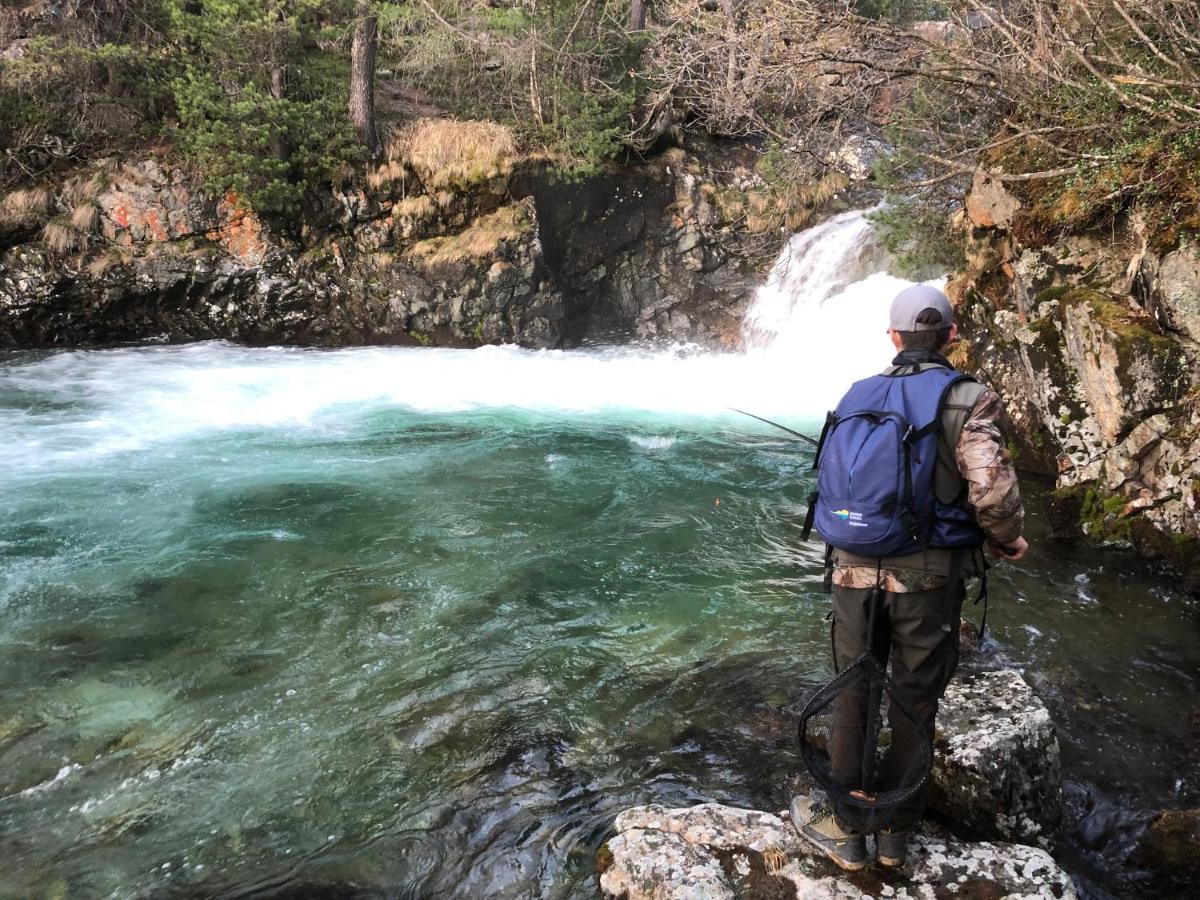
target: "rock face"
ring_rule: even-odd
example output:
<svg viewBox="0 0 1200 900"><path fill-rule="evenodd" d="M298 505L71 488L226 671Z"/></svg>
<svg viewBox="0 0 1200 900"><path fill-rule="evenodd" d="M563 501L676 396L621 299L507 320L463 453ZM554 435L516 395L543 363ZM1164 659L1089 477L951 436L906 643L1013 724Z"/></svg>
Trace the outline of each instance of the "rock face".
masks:
<svg viewBox="0 0 1200 900"><path fill-rule="evenodd" d="M98 164L52 187L45 204L18 204L0 216L0 346L67 346L129 341L227 338L244 342L325 345L413 343L464 346L506 341L533 347L570 346L588 338L613 336L697 341L714 347L738 344L741 316L765 265L759 232L754 253L745 227L744 192L756 184L752 157L735 164L708 165L697 154L675 149L646 164L609 170L582 181L559 177L543 161L512 158L449 160L444 171L433 170L419 157L401 156L379 167L364 183L340 187L313 201L296 223L266 222L230 195L209 199L191 177L154 160ZM447 147L476 145L445 134L472 124L437 121Z"/></svg>
<svg viewBox="0 0 1200 900"><path fill-rule="evenodd" d="M1047 710L1018 672L1009 670L968 674L952 682L939 708L936 730L934 769L930 789L930 807L960 829L980 837L1049 847L1062 815L1061 759L1056 732Z"/></svg>
<svg viewBox="0 0 1200 900"><path fill-rule="evenodd" d="M1059 488L1051 518L1061 533L1081 533L1099 542L1122 544L1175 564L1195 586L1200 586L1200 370L1200 250L1188 243L1165 252L1152 246L1149 229L1133 220L1116 233L1065 235L1053 246L1026 246L1020 241L1020 205L998 182L977 178L961 221L968 252L968 266L947 286L969 344L960 350L959 363L975 369L1000 392L1009 411L1018 466L1057 476Z"/></svg>
<svg viewBox="0 0 1200 900"><path fill-rule="evenodd" d="M617 816L615 834L600 854L601 886L607 896L632 900L719 900L726 898L794 898L842 900L861 897L918 898L948 897L1073 898L1076 894L1070 878L1043 850L1018 845L985 843L969 844L949 839L924 836L915 837L909 849L908 865L900 873L873 868L854 874L842 872L799 838L785 814L777 815L708 803L685 809L668 809L657 806L635 807Z"/></svg>

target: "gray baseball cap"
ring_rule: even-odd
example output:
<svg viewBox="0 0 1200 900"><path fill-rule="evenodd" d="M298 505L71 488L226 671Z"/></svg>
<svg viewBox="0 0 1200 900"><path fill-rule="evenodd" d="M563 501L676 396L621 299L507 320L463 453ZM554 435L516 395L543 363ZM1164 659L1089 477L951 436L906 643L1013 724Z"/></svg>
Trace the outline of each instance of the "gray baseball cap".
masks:
<svg viewBox="0 0 1200 900"><path fill-rule="evenodd" d="M937 331L951 326L954 321L953 310L947 297L942 291L929 285L919 284L908 287L895 296L890 308L890 329L906 332ZM941 321L934 323L918 323L917 318L925 309L934 309L941 314Z"/></svg>

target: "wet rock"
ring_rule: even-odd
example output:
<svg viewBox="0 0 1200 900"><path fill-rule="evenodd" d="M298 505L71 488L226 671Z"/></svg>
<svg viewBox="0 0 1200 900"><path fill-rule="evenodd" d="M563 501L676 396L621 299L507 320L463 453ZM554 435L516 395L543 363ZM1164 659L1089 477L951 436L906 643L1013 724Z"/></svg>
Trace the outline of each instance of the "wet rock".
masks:
<svg viewBox="0 0 1200 900"><path fill-rule="evenodd" d="M885 146L882 142L865 138L858 135L852 135L836 150L825 159L826 163L841 171L853 181L865 181L872 177L873 165Z"/></svg>
<svg viewBox="0 0 1200 900"><path fill-rule="evenodd" d="M1179 876L1193 877L1200 868L1200 809L1161 811L1149 822L1139 840L1132 860L1142 868L1161 870Z"/></svg>
<svg viewBox="0 0 1200 900"><path fill-rule="evenodd" d="M935 742L936 750L929 800L931 809L963 831L980 837L1049 846L1062 816L1061 760L1057 734L1047 709L1018 672L1006 669L965 675L951 683L939 707Z"/></svg>
<svg viewBox="0 0 1200 900"><path fill-rule="evenodd" d="M969 843L928 836L913 837L907 867L899 873L873 867L859 873L844 873L799 838L784 813L779 815L708 803L684 809L669 809L659 806L636 807L618 815L615 825L616 834L601 853L601 887L607 896L632 900L759 897L816 899L821 898L969 896L1019 898L1076 897L1070 877L1041 849L1009 844Z"/></svg>

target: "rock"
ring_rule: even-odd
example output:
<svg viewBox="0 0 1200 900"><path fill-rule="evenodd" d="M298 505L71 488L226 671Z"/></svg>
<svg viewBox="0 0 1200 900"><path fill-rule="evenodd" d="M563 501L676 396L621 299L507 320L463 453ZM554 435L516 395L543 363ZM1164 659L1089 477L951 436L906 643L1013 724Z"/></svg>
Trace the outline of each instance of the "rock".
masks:
<svg viewBox="0 0 1200 900"><path fill-rule="evenodd" d="M615 834L600 855L600 886L607 896L629 900L717 900L758 897L845 900L852 898L922 898L940 896L1027 898L1074 898L1076 894L1070 878L1044 850L1009 844L963 842L919 834L910 843L908 866L898 873L873 867L859 873L844 873L799 838L784 814L778 815L708 803L680 810L648 805L627 810L616 817Z"/></svg>
<svg viewBox="0 0 1200 900"><path fill-rule="evenodd" d="M1008 230L1020 206L1020 202L1007 191L1002 181L992 177L982 170L978 170L975 174L972 186L965 203L966 216L975 227Z"/></svg>
<svg viewBox="0 0 1200 900"><path fill-rule="evenodd" d="M1048 845L1062 818L1061 758L1056 732L1047 709L1017 671L1005 670L967 674L951 683L940 705L936 728L936 750L929 800L930 808L960 829L979 837Z"/></svg>
<svg viewBox="0 0 1200 900"><path fill-rule="evenodd" d="M1200 343L1200 247L1190 243L1165 255L1157 268L1152 291L1156 311L1162 324L1173 331L1181 332L1194 342Z"/></svg>
<svg viewBox="0 0 1200 900"><path fill-rule="evenodd" d="M1200 867L1200 809L1161 811L1149 822L1139 840L1132 860L1139 866L1193 878Z"/></svg>
<svg viewBox="0 0 1200 900"><path fill-rule="evenodd" d="M868 139L858 135L851 135L841 146L826 157L825 162L847 175L853 181L865 181L872 177L874 163L885 145L880 141Z"/></svg>
<svg viewBox="0 0 1200 900"><path fill-rule="evenodd" d="M762 258L761 237L744 232L740 213L730 222L718 215L714 199L758 159L751 147L733 150L713 144L707 151L669 150L647 163L607 169L588 179L566 179L544 160L506 160L483 180L446 178L426 165L417 181L406 166L387 162L362 182L337 185L311 198L300 222L269 221L246 207L238 196L208 197L198 180L150 159L122 165L111 163L74 172L58 188L53 206L70 210L81 185L95 185L85 199L97 210L94 228L68 235L77 256L44 245L37 228L0 230L0 346L73 346L154 339L176 341L218 338L254 343L326 345L423 343L462 347L500 341L534 347L570 346L595 337L663 337L728 348L740 342L740 319L769 260ZM496 220L519 209L521 226Z"/></svg>
<svg viewBox="0 0 1200 900"><path fill-rule="evenodd" d="M1200 256L1189 242L1158 259L1136 215L1110 232L1061 235L1052 246L1021 247L1015 233L982 226L996 217L995 187L978 178L967 203L973 228L962 227L968 268L947 284L962 331L971 345L967 358L1005 400L1017 466L1057 477L1058 489L1052 500L1055 534L1082 538L1102 546L1127 546L1150 558L1165 560L1181 573L1188 588L1200 589L1200 409L1193 399L1200 384L1200 349L1191 335L1192 310L1200 300Z"/></svg>

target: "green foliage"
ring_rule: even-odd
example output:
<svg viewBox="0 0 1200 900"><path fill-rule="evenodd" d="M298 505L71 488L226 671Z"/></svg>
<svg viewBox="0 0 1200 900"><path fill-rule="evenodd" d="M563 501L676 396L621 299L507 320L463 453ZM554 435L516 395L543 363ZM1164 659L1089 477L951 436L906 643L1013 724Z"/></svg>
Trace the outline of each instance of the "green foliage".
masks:
<svg viewBox="0 0 1200 900"><path fill-rule="evenodd" d="M150 43L133 44L134 34L91 35L92 40L75 42L72 29L64 27L61 31L33 36L0 64L0 150L11 162L0 175L0 187L56 166L154 135L162 109L167 105L163 80L170 62L160 46ZM131 4L148 25L158 22L156 3Z"/></svg>
<svg viewBox="0 0 1200 900"><path fill-rule="evenodd" d="M422 90L436 104L463 118L487 118L509 125L530 147L548 150L571 176L585 175L621 151L632 128L633 113L645 86L638 72L642 52L652 36L644 32L628 34L624 27L626 0L547 0L534 5L495 9L461 0L434 0L414 13L415 19L398 19L381 26L381 52L396 68L402 82Z"/></svg>
<svg viewBox="0 0 1200 900"><path fill-rule="evenodd" d="M960 267L963 262L961 245L949 228L950 209L928 202L928 198L918 195L890 193L887 204L869 215L877 234L894 261L894 273L913 280L922 280L944 274Z"/></svg>
<svg viewBox="0 0 1200 900"><path fill-rule="evenodd" d="M594 173L602 163L616 155L623 145L623 140L629 129L630 117L638 96L636 88L628 83L605 97L589 94L571 85L563 84L558 91L556 115L543 132L551 149L562 159L565 173L573 177L582 177Z"/></svg>
<svg viewBox="0 0 1200 900"><path fill-rule="evenodd" d="M517 7L499 8L489 8L485 14L484 23L487 30L513 35L518 35L527 30L531 23L530 16L525 10Z"/></svg>
<svg viewBox="0 0 1200 900"><path fill-rule="evenodd" d="M235 191L240 200L265 213L293 213L307 188L332 177L358 154L347 120L348 63L342 41L355 8L349 0L135 0L126 6L129 16L105 15L70 20L63 28L50 28L21 45L21 52L0 63L0 147L16 164L0 182L35 177L53 166L167 137L197 166L214 192Z"/></svg>
<svg viewBox="0 0 1200 900"><path fill-rule="evenodd" d="M345 4L323 0L297 0L281 4L250 0L208 0L201 6L180 0L172 0L171 20L176 41L192 51L180 59L180 74L169 83L177 113L179 145L204 174L208 187L215 192L235 191L239 201L261 212L280 215L295 214L306 191L334 176L359 153L346 114L348 71L345 55L322 48L323 41L335 34L328 23L344 21L350 10Z"/></svg>

